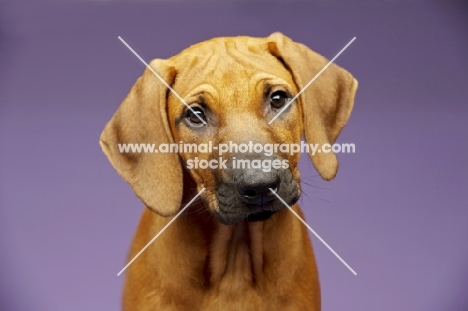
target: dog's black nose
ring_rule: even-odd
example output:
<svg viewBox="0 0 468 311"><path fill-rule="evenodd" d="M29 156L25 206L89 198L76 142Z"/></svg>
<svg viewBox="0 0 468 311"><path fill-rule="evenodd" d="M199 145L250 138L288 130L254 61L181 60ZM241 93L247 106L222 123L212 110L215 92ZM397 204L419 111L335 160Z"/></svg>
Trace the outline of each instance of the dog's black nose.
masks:
<svg viewBox="0 0 468 311"><path fill-rule="evenodd" d="M266 172L255 172L247 172L241 176L241 177L238 181L237 189L244 202L248 204L259 205L263 205L267 203L276 199L276 196L269 190L270 188L277 192L280 185L280 179L278 174L276 171Z"/></svg>

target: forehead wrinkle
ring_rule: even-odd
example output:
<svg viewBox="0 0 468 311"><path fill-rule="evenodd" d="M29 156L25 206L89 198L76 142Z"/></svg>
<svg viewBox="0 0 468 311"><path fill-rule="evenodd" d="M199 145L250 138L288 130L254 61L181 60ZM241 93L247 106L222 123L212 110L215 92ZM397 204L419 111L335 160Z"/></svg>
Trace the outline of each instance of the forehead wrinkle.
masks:
<svg viewBox="0 0 468 311"><path fill-rule="evenodd" d="M215 53L211 55L213 56L207 57L207 61L202 64L201 62L197 67L197 69L199 69L205 73L207 75L213 75L217 71L219 67L221 62L221 58L220 54Z"/></svg>
<svg viewBox="0 0 468 311"><path fill-rule="evenodd" d="M248 67L250 72L247 72L246 83L248 83L250 92L260 92L263 96L264 85L263 83L261 90L258 89L258 83L264 82L266 80L271 80L270 84L277 84L285 86L288 91L292 92L296 92L296 86L292 78L291 74L275 57L270 54L265 52L256 45L242 44L238 44L238 41L228 39L224 41L226 56L230 61L227 70L232 70L232 68L238 67L244 70ZM259 79L253 89L251 87L251 80ZM241 76L239 73L232 76ZM283 76L285 80L279 78Z"/></svg>
<svg viewBox="0 0 468 311"><path fill-rule="evenodd" d="M271 62L265 62L264 60L265 56L270 56L274 62L276 58L268 53L262 53L254 52L243 44L238 45L236 40L227 37L225 40L219 40L208 42L203 47L203 49L195 49L202 46L196 45L188 49L182 58L192 58L191 61L183 61L180 63L189 63L192 70L201 73L205 76L216 76L216 73L221 72L232 72L241 69L249 68L254 72L258 70L267 71L276 71L274 70L264 70L268 67L271 67ZM198 60L193 61L194 57Z"/></svg>
<svg viewBox="0 0 468 311"><path fill-rule="evenodd" d="M218 40L210 42L201 49L202 45L196 45L191 47L177 59L178 67L181 67L180 75L187 76L184 80L197 81L203 80L218 83L221 81L229 81L231 85L237 85L236 81L232 78L241 78L247 83L251 80L248 76L260 71L273 74L283 74L283 71L287 71L276 59L275 57L268 53L261 53L262 49L252 50L245 44L238 44L238 41L229 38L224 40ZM271 58L266 61L265 57Z"/></svg>
<svg viewBox="0 0 468 311"><path fill-rule="evenodd" d="M245 49L246 45L244 44L238 45L236 41L230 40L225 40L225 50L227 55L235 62L242 66L253 68L260 69L264 66L258 65L263 63L262 61L265 56L263 52L261 56L260 53L255 53L248 49Z"/></svg>
<svg viewBox="0 0 468 311"><path fill-rule="evenodd" d="M243 109L247 106L262 99L264 95L264 88L258 89L258 83L270 79L273 85L277 80L279 84L291 85L290 81L285 81L279 77L292 81L291 74L275 57L262 49L246 44L240 44L235 40L226 39L209 42L210 44L193 46L176 58L177 64L180 69L180 75L177 80L185 83L177 83L181 92L190 96L196 93L200 85L205 85L207 94L212 94L214 99L211 105L225 105L227 101L234 111L238 107ZM294 81L291 87L295 88Z"/></svg>
<svg viewBox="0 0 468 311"><path fill-rule="evenodd" d="M209 74L205 74L203 79L211 85L217 92L217 100L221 106L224 102L228 101L237 105L248 97L248 87L250 78L252 75L253 71L249 68L244 67L239 64L232 58L226 59L225 55L218 58L223 60L216 65L216 70Z"/></svg>
<svg viewBox="0 0 468 311"><path fill-rule="evenodd" d="M279 85L284 87L287 91L291 92L295 92L295 84L291 81L289 82L277 76L264 72L258 72L251 77L251 81L250 85L252 88L248 90L252 92L257 90L257 92L263 92L266 85Z"/></svg>
<svg viewBox="0 0 468 311"><path fill-rule="evenodd" d="M215 102L219 100L219 92L215 86L211 84L205 83L198 85L193 88L186 94L182 97L188 101L197 97L201 94L205 96L209 97L208 100L210 102Z"/></svg>

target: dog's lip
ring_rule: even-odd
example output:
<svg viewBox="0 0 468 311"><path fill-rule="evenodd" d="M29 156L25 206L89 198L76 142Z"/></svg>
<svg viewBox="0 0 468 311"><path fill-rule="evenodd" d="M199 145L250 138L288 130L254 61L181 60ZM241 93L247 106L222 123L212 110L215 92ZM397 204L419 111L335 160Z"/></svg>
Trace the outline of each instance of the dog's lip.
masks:
<svg viewBox="0 0 468 311"><path fill-rule="evenodd" d="M258 214L264 212L275 212L279 210L277 209L259 209L261 210L257 210L250 212L237 212L221 211L220 214L240 215L245 215L246 217L249 215Z"/></svg>
<svg viewBox="0 0 468 311"><path fill-rule="evenodd" d="M276 212L282 209L283 209L283 207L275 208L269 208L263 207L260 205L246 205L250 207L255 207L250 210L236 211L228 211L220 209L218 213L222 215L234 215L241 216L241 214L243 218L247 218L249 216L257 214L260 214L264 212Z"/></svg>
<svg viewBox="0 0 468 311"><path fill-rule="evenodd" d="M258 210L254 212L249 213L224 211L218 212L216 218L222 223L228 225L233 225L240 222L245 221L263 221L268 219L272 215L274 214L279 210L263 209L262 210Z"/></svg>
<svg viewBox="0 0 468 311"><path fill-rule="evenodd" d="M243 210L248 213L247 214L260 212L265 211L271 211L278 210L274 208L270 208L266 207L271 204L268 203L263 205L259 204L245 204L244 202L244 205L248 207L248 210ZM229 211L225 211L227 210L220 209L221 212L226 213L239 214L239 211L233 211L235 212Z"/></svg>
<svg viewBox="0 0 468 311"><path fill-rule="evenodd" d="M218 205L217 210L211 210L215 217L223 223L229 224L233 224L241 221L248 220L253 217L260 216L264 213L269 213L273 214L287 207L278 200L273 200L263 205L259 204L250 204L244 203L238 206L223 207L222 205ZM287 200L289 206L294 205L299 200L299 195L297 195L292 198Z"/></svg>

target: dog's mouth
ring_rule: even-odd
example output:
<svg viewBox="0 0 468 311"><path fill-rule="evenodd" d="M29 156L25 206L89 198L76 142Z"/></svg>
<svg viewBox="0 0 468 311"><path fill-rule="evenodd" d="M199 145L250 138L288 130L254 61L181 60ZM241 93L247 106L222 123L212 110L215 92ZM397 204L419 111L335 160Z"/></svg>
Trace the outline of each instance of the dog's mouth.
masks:
<svg viewBox="0 0 468 311"><path fill-rule="evenodd" d="M255 170L234 171L229 174L225 174L224 179L217 184L212 186L203 197L205 197L205 205L212 215L221 223L227 225L231 225L242 221L255 222L268 220L277 212L296 203L300 195L300 184L292 174L291 169L267 172Z"/></svg>
<svg viewBox="0 0 468 311"><path fill-rule="evenodd" d="M242 221L255 222L263 221L267 220L278 211L281 209L276 210L262 210L250 213L246 212L230 212L221 210L217 212L212 212L212 213L218 221L225 225L232 225Z"/></svg>
<svg viewBox="0 0 468 311"><path fill-rule="evenodd" d="M273 214L277 212L278 211L274 211L264 210L259 212L250 214L247 216L246 220L250 222L264 221L270 218Z"/></svg>
<svg viewBox="0 0 468 311"><path fill-rule="evenodd" d="M257 205L241 204L235 208L231 205L226 207L222 202L218 201L218 207L216 211L210 210L214 217L220 222L225 225L232 225L242 221L254 222L265 221L269 219L277 212L287 207L283 203L278 200L274 200L265 204L261 206ZM299 196L293 196L288 202L287 200L288 205L291 206L295 204L298 200Z"/></svg>

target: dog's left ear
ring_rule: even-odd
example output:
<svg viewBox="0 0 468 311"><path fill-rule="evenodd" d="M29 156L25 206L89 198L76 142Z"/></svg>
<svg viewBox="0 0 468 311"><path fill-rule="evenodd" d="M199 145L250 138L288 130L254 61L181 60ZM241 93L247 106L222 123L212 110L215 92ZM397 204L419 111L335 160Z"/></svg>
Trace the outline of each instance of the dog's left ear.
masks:
<svg viewBox="0 0 468 311"><path fill-rule="evenodd" d="M317 144L321 147L325 144L333 144L350 116L358 83L356 79L348 72L335 64L331 64L300 96L300 102L302 106L305 139L310 144ZM289 38L280 33L274 33L267 38L268 48L271 54L278 58L287 68L291 73L298 88L301 89L328 63L327 59L302 44L294 42ZM316 169L324 180L330 180L335 177L338 167L338 161L336 156L331 150L329 153L319 152L314 155L309 155Z"/></svg>

